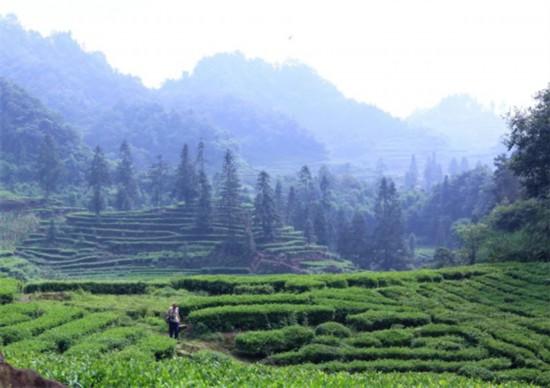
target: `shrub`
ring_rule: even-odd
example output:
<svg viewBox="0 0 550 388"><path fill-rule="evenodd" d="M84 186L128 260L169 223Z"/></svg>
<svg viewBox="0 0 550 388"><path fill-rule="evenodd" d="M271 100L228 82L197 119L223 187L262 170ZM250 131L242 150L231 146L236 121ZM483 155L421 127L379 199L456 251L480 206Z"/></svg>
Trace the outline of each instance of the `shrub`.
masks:
<svg viewBox="0 0 550 388"><path fill-rule="evenodd" d="M350 329L339 323L335 322L326 322L317 326L315 330L315 335L328 335L337 337L342 338L346 337L350 337L352 333Z"/></svg>
<svg viewBox="0 0 550 388"><path fill-rule="evenodd" d="M234 293L237 294L273 294L275 291L272 285L266 284L250 285L252 284L241 284L243 285L238 285L234 287Z"/></svg>
<svg viewBox="0 0 550 388"><path fill-rule="evenodd" d="M326 285L326 283L322 281L314 279L310 277L304 277L300 278L296 278L288 280L284 285L284 289L291 292L297 292L299 293L309 291L316 289L324 288Z"/></svg>
<svg viewBox="0 0 550 388"><path fill-rule="evenodd" d="M314 335L311 329L297 325L293 325L278 330L262 331L252 331L240 334L236 336L235 341L236 349L240 352L248 355L257 356L265 356L277 352L286 351L297 348L311 341Z"/></svg>
<svg viewBox="0 0 550 388"><path fill-rule="evenodd" d="M13 302L16 294L19 290L19 282L15 279L2 277L0 274L0 304L8 304Z"/></svg>
<svg viewBox="0 0 550 388"><path fill-rule="evenodd" d="M253 329L268 329L280 327L295 323L304 323L317 324L323 322L332 320L334 316L334 309L325 306L292 304L267 304L263 305L224 306L207 308L200 310L194 311L189 314L189 320L194 325L201 323L213 331L224 331L236 329L244 330Z"/></svg>
<svg viewBox="0 0 550 388"><path fill-rule="evenodd" d="M241 295L227 295L203 297L187 297L180 305L179 311L181 315L187 315L192 311L211 307L224 306L228 306L270 304L308 304L312 299L307 295L298 295L287 293L278 293L280 294L266 295L249 295L245 294Z"/></svg>
<svg viewBox="0 0 550 388"><path fill-rule="evenodd" d="M47 281L49 282L33 283L27 284L24 288L24 293L43 292L56 292L81 290L96 294L114 294L118 295L129 294L143 294L147 292L148 283L142 282L83 282Z"/></svg>
<svg viewBox="0 0 550 388"><path fill-rule="evenodd" d="M331 346L339 347L342 343L342 339L339 337L334 336L330 335L316 335L312 342L313 343L321 344Z"/></svg>
<svg viewBox="0 0 550 388"><path fill-rule="evenodd" d="M430 322L430 316L424 313L411 311L411 312L378 311L377 311L367 311L367 312L355 315L348 316L347 320L358 330L374 330L390 328L393 324L401 324L405 326L419 326L424 325Z"/></svg>
<svg viewBox="0 0 550 388"><path fill-rule="evenodd" d="M352 338L347 342L351 345L356 346L366 347L375 346L373 347L382 346L401 346L408 345L414 337L414 333L410 330L394 329L386 329L388 330L383 330L366 333L360 333Z"/></svg>
<svg viewBox="0 0 550 388"><path fill-rule="evenodd" d="M474 364L466 364L458 370L459 374L472 378L477 378L485 380L490 380L494 379L495 375L493 372L485 368L478 366Z"/></svg>

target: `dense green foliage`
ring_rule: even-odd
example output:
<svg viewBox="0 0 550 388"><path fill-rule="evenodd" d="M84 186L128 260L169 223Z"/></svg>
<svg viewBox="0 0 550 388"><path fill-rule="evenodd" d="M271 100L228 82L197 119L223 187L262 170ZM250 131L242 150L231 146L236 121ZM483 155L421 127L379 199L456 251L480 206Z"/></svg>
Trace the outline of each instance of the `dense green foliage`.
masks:
<svg viewBox="0 0 550 388"><path fill-rule="evenodd" d="M548 284L543 274L548 273L548 264L509 264L397 273L365 273L324 275L215 276L187 277L177 280L157 279L144 289L141 282L87 282L43 283L39 288L27 284L25 302L16 300L0 306L0 333L3 354L16 366L33 368L45 375L68 384L137 386L154 381L156 386L211 384L241 385L254 384L296 386L382 384L419 384L423 386L475 384L482 386L499 383L548 385L550 376L550 331L548 311ZM164 310L172 301L180 301L181 313L190 326L183 339L176 341L160 334L165 329ZM237 286L271 286L273 294L233 294ZM206 348L214 348L248 359L247 363L232 361L228 356L194 351ZM325 285L280 292L300 281L305 285L314 280ZM168 286L184 286L203 293L199 295ZM129 287L123 296L119 292L123 286ZM218 295L207 295L204 291L217 291ZM86 289L100 294L87 294Z"/></svg>

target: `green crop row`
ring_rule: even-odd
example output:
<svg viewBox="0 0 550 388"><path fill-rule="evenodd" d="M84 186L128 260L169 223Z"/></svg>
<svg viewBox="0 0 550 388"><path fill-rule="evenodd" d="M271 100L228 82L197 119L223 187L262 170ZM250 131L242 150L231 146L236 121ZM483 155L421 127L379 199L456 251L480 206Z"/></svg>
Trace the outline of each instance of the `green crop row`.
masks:
<svg viewBox="0 0 550 388"><path fill-rule="evenodd" d="M128 359L116 353L102 358L85 357L70 357L54 354L44 355L24 354L7 360L19 367L32 368L48 378L56 380L68 385L87 387L117 386L136 387L250 387L298 387L302 388L331 387L335 388L364 387L380 388L397 386L435 388L448 387L476 387L511 388L526 387L525 383L508 382L503 385L489 384L483 381L453 374L415 373L377 373L382 369L407 371L406 365L391 364L392 360L373 362L336 363L321 364L313 367L303 366L299 367L273 368L257 364L240 363L218 354L200 352L190 357L169 359L157 362L139 358ZM417 368L446 371L457 371L461 366L443 362L430 364L424 361L422 366ZM481 365L496 365L501 360L485 361ZM353 374L342 372L347 369L367 373ZM410 369L414 369L414 362L409 362ZM339 373L325 373L321 368L325 370Z"/></svg>
<svg viewBox="0 0 550 388"><path fill-rule="evenodd" d="M26 321L12 325L0 328L0 337L4 345L25 339L28 339L56 326L58 326L77 317L81 317L83 313L81 309L73 307L69 307L61 305L53 305L48 307L46 312L34 320Z"/></svg>
<svg viewBox="0 0 550 388"><path fill-rule="evenodd" d="M238 352L251 356L264 356L279 352L286 351L300 347L313 339L314 335L312 329L297 325L292 325L279 329L264 331L250 331L237 335L235 339L236 348Z"/></svg>
<svg viewBox="0 0 550 388"><path fill-rule="evenodd" d="M26 293L41 292L56 292L81 290L98 294L144 294L149 286L153 286L153 283L123 281L113 282L81 281L47 281L45 282L25 284L24 291Z"/></svg>
<svg viewBox="0 0 550 388"><path fill-rule="evenodd" d="M251 304L257 305L278 303L279 304L306 304L311 302L311 298L307 295L300 295L285 293L278 293L280 294L257 295L225 295L205 297L197 296L188 297L180 303L180 314L187 315L192 311L210 307L225 306L250 305Z"/></svg>
<svg viewBox="0 0 550 388"><path fill-rule="evenodd" d="M267 329L285 326L296 323L317 324L327 321L333 320L334 314L334 309L325 306L293 304L261 304L257 305L225 306L206 308L201 310L193 311L189 314L189 320L195 326L201 326L213 331L227 331L236 329L243 330Z"/></svg>
<svg viewBox="0 0 550 388"><path fill-rule="evenodd" d="M373 310L362 313L348 316L347 321L358 330L372 330L385 329L389 328L393 325L398 324L406 326L421 326L430 323L431 319L430 315L420 312L411 311L409 312L399 312L384 310L376 311Z"/></svg>
<svg viewBox="0 0 550 388"><path fill-rule="evenodd" d="M268 362L278 365L298 364L309 363L319 363L331 361L351 361L360 360L369 361L381 359L420 360L465 361L480 360L489 356L488 350L481 348L468 348L455 351L447 351L430 348L418 348L398 347L376 348L359 348L328 346L321 344L311 344L304 346L297 351L293 351L275 354L268 359Z"/></svg>
<svg viewBox="0 0 550 388"><path fill-rule="evenodd" d="M137 339L145 336L145 330L138 327L113 327L101 332L86 337L86 339L70 347L66 354L69 355L75 355L79 354L99 357L99 354L114 350L120 350L134 343Z"/></svg>

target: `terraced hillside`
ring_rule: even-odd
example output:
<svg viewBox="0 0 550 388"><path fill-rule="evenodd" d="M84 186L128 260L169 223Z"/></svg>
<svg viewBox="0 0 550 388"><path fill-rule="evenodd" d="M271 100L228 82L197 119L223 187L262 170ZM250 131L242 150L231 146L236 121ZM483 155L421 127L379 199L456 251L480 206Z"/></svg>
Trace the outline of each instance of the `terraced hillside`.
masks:
<svg viewBox="0 0 550 388"><path fill-rule="evenodd" d="M139 275L158 275L172 273L215 273L312 272L350 265L329 253L326 247L306 243L303 234L290 227L279 227L276 240L268 243L261 240L257 231L253 230L256 251L247 257L241 254L231 254L231 247L224 246L229 230L222 221L216 222L208 233L200 232L194 227L194 207L177 206L147 211L107 213L98 216L88 213L68 213L53 226L46 220L41 223L39 230L32 234L17 250L17 254L40 266L47 267L69 276ZM244 244L250 239L243 226L233 231L233 242Z"/></svg>
<svg viewBox="0 0 550 388"><path fill-rule="evenodd" d="M283 275L249 276L202 275L150 282L44 282L25 285L26 295L0 307L0 335L7 360L18 367L31 367L47 377L82 386L126 385L133 386L210 386L214 385L235 386L366 386L485 386L504 383L510 386L550 385L550 264L516 264L512 263L437 270L428 270L394 273L361 273L322 275ZM173 301L180 301L180 312L189 327L177 342L162 335L165 328L162 318L165 308ZM213 349L226 354L204 353L203 349ZM231 359L237 355L241 363Z"/></svg>

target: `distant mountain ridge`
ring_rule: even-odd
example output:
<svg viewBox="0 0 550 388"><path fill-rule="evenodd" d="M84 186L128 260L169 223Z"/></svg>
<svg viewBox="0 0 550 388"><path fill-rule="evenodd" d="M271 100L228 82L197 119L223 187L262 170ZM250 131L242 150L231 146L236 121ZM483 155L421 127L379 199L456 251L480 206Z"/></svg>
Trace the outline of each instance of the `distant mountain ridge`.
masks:
<svg viewBox="0 0 550 388"><path fill-rule="evenodd" d="M450 95L431 108L416 111L406 119L410 124L431 129L444 136L457 148L489 149L498 146L506 132L506 122L493 111L484 107L471 96L464 94Z"/></svg>
<svg viewBox="0 0 550 388"><path fill-rule="evenodd" d="M160 152L170 161L177 159L179 152L174 151L185 142L196 144L201 138L217 161L220 148L228 147L237 150L242 158L251 165L269 165L290 158L297 164L326 161L327 154L324 145L315 139L295 121L281 114L245 101L235 104L236 98L224 112L224 106L213 106L210 102L203 106L178 103L171 106L161 103L157 92L147 88L137 78L121 74L109 65L102 53L86 53L68 33L55 34L49 37L43 37L38 33L24 30L15 17L0 18L0 75L19 84L53 110L60 113L68 122L79 128L90 146L100 144L109 152L115 152L123 139L128 137L131 145L137 147L136 151L138 166L150 163ZM232 122L226 122L220 118L232 118Z"/></svg>
<svg viewBox="0 0 550 388"><path fill-rule="evenodd" d="M158 92L165 103L173 106L179 103L191 103L198 96L204 98L230 95L283 113L294 119L328 147L333 158L342 159L374 160L391 148L396 139L407 144L399 148L399 152L415 147L428 153L445 147L444 139L425 130L416 128L374 106L346 98L334 85L321 77L311 68L303 64L293 63L275 66L260 59L246 59L242 53L224 53L201 59L191 74L185 73L177 80L167 81Z"/></svg>
<svg viewBox="0 0 550 388"><path fill-rule="evenodd" d="M16 82L81 130L89 145L102 144L109 152L114 152L123 138L134 138L130 143L138 148L139 163L149 163L161 152L169 159L177 158L173 150L185 142L195 143L201 138L206 139L208 148L216 151L227 146L236 149L244 160L256 167L287 166L294 171L299 164L336 162L374 165L380 159L395 170L404 170L412 153L425 156L435 152L444 153L449 147L445 138L433 131L396 118L374 106L346 98L337 88L306 65L293 63L275 66L260 59L247 59L240 53L220 54L201 60L190 75L186 73L179 79L168 81L159 89L147 89L137 78L121 74L112 68L101 53L86 53L66 32L46 38L37 33L25 31L13 17L0 18L0 75ZM144 117L144 112L151 111L152 116ZM133 116L143 118L136 121Z"/></svg>

